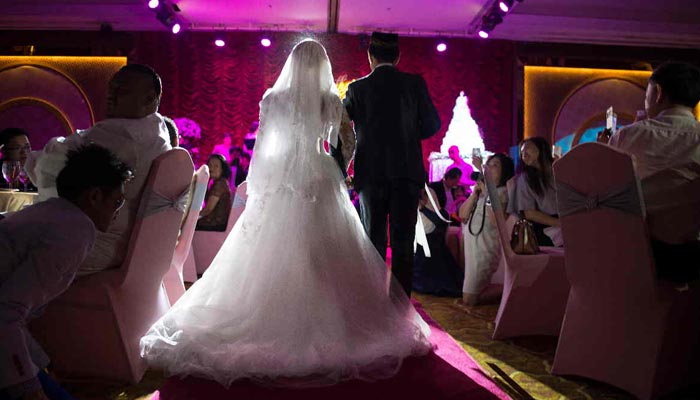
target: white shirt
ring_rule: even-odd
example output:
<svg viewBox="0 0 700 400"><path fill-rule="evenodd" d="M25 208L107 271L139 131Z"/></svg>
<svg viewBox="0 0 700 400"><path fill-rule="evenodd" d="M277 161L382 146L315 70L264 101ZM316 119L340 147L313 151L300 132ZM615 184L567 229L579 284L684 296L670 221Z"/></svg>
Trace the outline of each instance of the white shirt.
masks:
<svg viewBox="0 0 700 400"><path fill-rule="evenodd" d="M34 379L40 367L44 367L48 360L26 330L27 320L50 301L67 289L74 278L78 268L92 247L95 240L96 230L92 221L74 204L64 199L55 198L31 206L0 221L0 312L0 388L5 388Z"/></svg>
<svg viewBox="0 0 700 400"><path fill-rule="evenodd" d="M116 219L110 226L108 231L99 233L93 250L86 260L79 274L95 272L120 265L125 257L129 238L143 189L153 160L161 154L171 149L168 131L162 116L158 112L139 119L122 119L116 118L103 120L92 127L65 138L53 138L40 153L32 156L33 160L29 162L28 173L39 189L39 201L56 196L55 187L55 178L65 164L65 155L68 150L90 142L96 143L114 152L117 157L128 165L134 174L134 178L125 185L125 193L126 203Z"/></svg>
<svg viewBox="0 0 700 400"><path fill-rule="evenodd" d="M700 232L700 192L695 189L700 189L700 124L689 109L682 107L672 107L661 112L654 118L637 122L618 131L610 140L610 145L633 156L636 172L641 181L648 219L647 220L652 237L670 243L679 243L695 240Z"/></svg>

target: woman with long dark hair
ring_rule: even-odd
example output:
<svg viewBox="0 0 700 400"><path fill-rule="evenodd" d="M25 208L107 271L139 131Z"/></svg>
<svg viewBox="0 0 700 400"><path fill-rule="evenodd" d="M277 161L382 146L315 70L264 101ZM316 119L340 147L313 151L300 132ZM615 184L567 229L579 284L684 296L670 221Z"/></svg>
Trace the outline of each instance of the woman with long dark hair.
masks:
<svg viewBox="0 0 700 400"><path fill-rule="evenodd" d="M205 206L200 213L200 218L197 223L196 230L207 231L225 231L227 226L229 216L232 204L232 198L229 183L231 176L231 169L224 156L220 154L212 154L209 158L207 164L209 168L211 184L206 193L205 202Z"/></svg>
<svg viewBox="0 0 700 400"><path fill-rule="evenodd" d="M466 202L459 208L459 215L463 222L462 229L462 235L464 244L465 268L462 292L462 305L471 306L478 304L480 296L490 281L491 277L498 267L501 254L500 242L493 209L489 206L490 200L483 176L477 182L474 190ZM508 156L499 152L489 157L486 164L489 170L489 177L497 189L499 199L502 207L506 207L508 200L506 182L514 176L514 161ZM474 159L475 166L481 171L481 160Z"/></svg>
<svg viewBox="0 0 700 400"><path fill-rule="evenodd" d="M553 240L545 232L546 227L560 227L556 201L556 194L552 169L553 158L550 144L546 139L539 137L533 137L523 141L520 146L520 156L521 160L520 171L516 181L516 189L509 205L508 212L520 215L532 223L539 245L554 246Z"/></svg>

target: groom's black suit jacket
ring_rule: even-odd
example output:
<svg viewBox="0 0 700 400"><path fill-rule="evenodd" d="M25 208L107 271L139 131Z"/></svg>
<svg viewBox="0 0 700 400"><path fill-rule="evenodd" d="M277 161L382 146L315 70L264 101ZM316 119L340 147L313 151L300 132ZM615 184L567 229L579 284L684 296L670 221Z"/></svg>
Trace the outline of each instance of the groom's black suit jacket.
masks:
<svg viewBox="0 0 700 400"><path fill-rule="evenodd" d="M356 146L354 162L354 185L357 190L361 190L364 185L398 179L406 179L422 185L426 178L423 163L421 141L435 134L440 129L440 119L430 98L424 79L418 75L400 72L394 66L378 66L372 73L350 84L344 102L347 111L354 124L356 135ZM333 153L338 158L339 150Z"/></svg>

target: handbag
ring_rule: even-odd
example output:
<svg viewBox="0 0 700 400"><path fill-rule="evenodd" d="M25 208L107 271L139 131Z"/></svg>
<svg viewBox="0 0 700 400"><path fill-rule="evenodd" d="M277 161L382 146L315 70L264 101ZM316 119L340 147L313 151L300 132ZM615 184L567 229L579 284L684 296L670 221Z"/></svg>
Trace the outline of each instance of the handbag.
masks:
<svg viewBox="0 0 700 400"><path fill-rule="evenodd" d="M532 223L524 218L520 218L516 223L513 229L511 237L511 247L515 254L537 254L539 251L539 247Z"/></svg>

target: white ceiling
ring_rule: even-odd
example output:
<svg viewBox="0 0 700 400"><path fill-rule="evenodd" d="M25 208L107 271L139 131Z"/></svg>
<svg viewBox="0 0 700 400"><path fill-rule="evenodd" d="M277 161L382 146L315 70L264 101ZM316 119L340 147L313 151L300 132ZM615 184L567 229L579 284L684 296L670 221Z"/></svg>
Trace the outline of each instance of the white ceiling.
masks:
<svg viewBox="0 0 700 400"><path fill-rule="evenodd" d="M337 3L338 16L337 31L343 33L356 33L380 30L423 36L473 36L483 13L497 0L177 0L181 16L191 30L307 30L320 32L328 30L333 8ZM523 41L628 45L641 46L700 48L700 0L522 0L492 33L493 38ZM42 29L95 30L103 23L110 23L115 30L162 30L166 29L155 19L154 13L146 7L147 0L0 0L0 30Z"/></svg>

